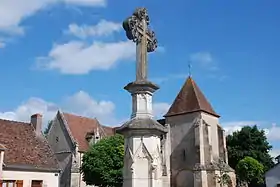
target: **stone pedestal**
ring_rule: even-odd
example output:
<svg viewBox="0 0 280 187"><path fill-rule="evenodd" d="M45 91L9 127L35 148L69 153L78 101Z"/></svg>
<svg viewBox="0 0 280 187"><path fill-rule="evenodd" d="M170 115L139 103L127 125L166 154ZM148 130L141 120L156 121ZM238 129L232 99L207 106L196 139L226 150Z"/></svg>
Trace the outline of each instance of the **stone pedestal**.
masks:
<svg viewBox="0 0 280 187"><path fill-rule="evenodd" d="M162 177L163 169L163 162L161 152L161 135L167 132L166 128L155 120L153 119L152 110L152 95L158 88L156 85L148 81L140 81L136 82L130 83L124 88L132 94L132 112L130 120L117 129L117 133L123 134L125 139L125 153L123 178L124 180L123 187L162 187L163 185Z"/></svg>

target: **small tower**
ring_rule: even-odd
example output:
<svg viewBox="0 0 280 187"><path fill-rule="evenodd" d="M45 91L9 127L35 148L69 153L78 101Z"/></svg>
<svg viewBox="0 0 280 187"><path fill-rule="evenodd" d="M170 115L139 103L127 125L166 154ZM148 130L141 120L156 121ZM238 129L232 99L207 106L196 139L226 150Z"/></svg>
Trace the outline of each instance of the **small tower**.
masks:
<svg viewBox="0 0 280 187"><path fill-rule="evenodd" d="M123 187L162 187L162 160L160 148L161 148L161 135L166 133L166 128L155 120L153 119L152 106L152 97L154 92L160 88L148 80L147 75L147 52L153 52L157 46L157 43L154 32L148 29L149 20L146 8L138 8L123 24L127 37L135 42L137 50L136 71L136 80L128 84L124 89L128 91L132 96L132 110L131 119L120 127L116 129L116 132L124 135L125 141L125 153L123 179Z"/></svg>
<svg viewBox="0 0 280 187"><path fill-rule="evenodd" d="M225 173L231 178L232 186L235 186L235 175L233 169L230 168L227 163L227 151L224 131L219 124L219 116L212 107L193 79L189 76L180 91L170 108L165 116L166 120L166 124L170 127L170 154L171 186L178 187L216 187L220 186L219 181L219 177Z"/></svg>

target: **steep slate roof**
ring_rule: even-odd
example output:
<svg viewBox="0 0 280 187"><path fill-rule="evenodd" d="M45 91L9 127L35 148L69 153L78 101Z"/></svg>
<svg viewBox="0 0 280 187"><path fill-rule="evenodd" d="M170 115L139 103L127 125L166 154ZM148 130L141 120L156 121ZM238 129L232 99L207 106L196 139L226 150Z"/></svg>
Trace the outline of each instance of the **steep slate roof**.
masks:
<svg viewBox="0 0 280 187"><path fill-rule="evenodd" d="M58 163L46 140L43 136L37 136L35 132L34 127L29 123L19 122L0 119L0 143L2 146L2 148L5 148L4 162L7 167L9 166L25 168L41 169L52 170L59 170Z"/></svg>
<svg viewBox="0 0 280 187"><path fill-rule="evenodd" d="M165 117L177 115L184 114L201 111L211 114L217 117L220 117L213 109L212 107L193 79L189 76L180 91L170 108Z"/></svg>
<svg viewBox="0 0 280 187"><path fill-rule="evenodd" d="M93 132L97 130L98 126L99 127L99 131L101 136L109 136L114 135L114 128L101 125L100 125L99 121L95 118L94 119L75 115L63 112L63 115L66 121L69 128L71 134L75 140L78 144L78 147L79 151L84 152L89 149L89 144L86 138L87 133Z"/></svg>

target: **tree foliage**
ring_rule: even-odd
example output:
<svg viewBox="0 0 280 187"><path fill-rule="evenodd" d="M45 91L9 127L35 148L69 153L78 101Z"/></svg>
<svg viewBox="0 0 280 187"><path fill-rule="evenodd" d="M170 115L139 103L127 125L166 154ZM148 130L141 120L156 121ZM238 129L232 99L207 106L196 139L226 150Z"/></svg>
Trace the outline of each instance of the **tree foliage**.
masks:
<svg viewBox="0 0 280 187"><path fill-rule="evenodd" d="M93 185L101 187L121 187L123 179L122 177L122 173L124 154L124 140L123 136L119 135L112 136L102 139L98 142L92 145L88 151L84 154L83 158L83 162L81 167L81 171L83 174L83 179L87 185Z"/></svg>
<svg viewBox="0 0 280 187"><path fill-rule="evenodd" d="M264 167L264 171L266 171L270 169L274 165L273 160L273 159L269 153L272 147L267 140L264 130L259 130L257 126L256 125L252 127L248 126L243 127L240 131L235 131L232 135L228 135L226 141L227 139L227 145L229 164L232 168L236 168L238 162L247 156L251 157L255 159L261 163Z"/></svg>
<svg viewBox="0 0 280 187"><path fill-rule="evenodd" d="M239 161L236 167L236 173L240 181L245 182L248 184L252 183L261 184L265 181L263 180L264 170L264 166L255 159L251 157L245 157L245 158Z"/></svg>
<svg viewBox="0 0 280 187"><path fill-rule="evenodd" d="M48 136L47 135L50 129L52 124L52 120L48 122L48 126L45 128L43 132L44 136Z"/></svg>

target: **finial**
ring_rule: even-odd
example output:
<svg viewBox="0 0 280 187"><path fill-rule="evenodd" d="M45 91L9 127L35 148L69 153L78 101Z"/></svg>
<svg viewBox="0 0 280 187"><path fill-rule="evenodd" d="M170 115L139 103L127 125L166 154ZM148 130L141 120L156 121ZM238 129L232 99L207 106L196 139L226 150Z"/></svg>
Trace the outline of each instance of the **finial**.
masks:
<svg viewBox="0 0 280 187"><path fill-rule="evenodd" d="M189 77L193 76L191 74L191 70L192 66L191 68L191 62L189 60L188 67L189 73L188 71Z"/></svg>

